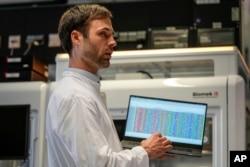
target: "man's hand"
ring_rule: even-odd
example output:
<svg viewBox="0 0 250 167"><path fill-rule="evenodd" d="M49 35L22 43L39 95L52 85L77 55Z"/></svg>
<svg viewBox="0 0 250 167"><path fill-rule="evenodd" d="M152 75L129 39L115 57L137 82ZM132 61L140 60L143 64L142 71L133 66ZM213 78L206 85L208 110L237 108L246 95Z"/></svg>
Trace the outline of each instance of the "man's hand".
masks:
<svg viewBox="0 0 250 167"><path fill-rule="evenodd" d="M148 153L149 159L167 159L172 157L174 156L166 154L166 151L170 150L172 147L172 142L165 137L162 136L161 133L157 133L152 135L147 139L142 141L141 144L141 145L146 151Z"/></svg>

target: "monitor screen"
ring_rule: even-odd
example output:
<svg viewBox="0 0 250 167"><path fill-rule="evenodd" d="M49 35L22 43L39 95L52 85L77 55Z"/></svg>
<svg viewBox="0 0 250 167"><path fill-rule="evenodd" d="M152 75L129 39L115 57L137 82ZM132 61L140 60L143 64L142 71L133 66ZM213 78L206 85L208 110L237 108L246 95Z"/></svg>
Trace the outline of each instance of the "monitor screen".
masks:
<svg viewBox="0 0 250 167"><path fill-rule="evenodd" d="M30 117L30 105L26 104L21 104L23 105L0 105L0 159L3 160L19 160L23 159L23 160L28 158L29 142Z"/></svg>

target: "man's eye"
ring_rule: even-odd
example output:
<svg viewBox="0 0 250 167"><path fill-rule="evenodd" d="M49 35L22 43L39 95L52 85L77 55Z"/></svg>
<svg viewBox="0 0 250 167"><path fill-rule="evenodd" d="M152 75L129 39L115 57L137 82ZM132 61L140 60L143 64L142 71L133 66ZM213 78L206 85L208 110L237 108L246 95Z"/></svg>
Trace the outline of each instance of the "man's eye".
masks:
<svg viewBox="0 0 250 167"><path fill-rule="evenodd" d="M101 32L100 35L106 38L108 37L108 34L105 32Z"/></svg>
<svg viewBox="0 0 250 167"><path fill-rule="evenodd" d="M103 32L100 33L101 36L105 36L105 33Z"/></svg>

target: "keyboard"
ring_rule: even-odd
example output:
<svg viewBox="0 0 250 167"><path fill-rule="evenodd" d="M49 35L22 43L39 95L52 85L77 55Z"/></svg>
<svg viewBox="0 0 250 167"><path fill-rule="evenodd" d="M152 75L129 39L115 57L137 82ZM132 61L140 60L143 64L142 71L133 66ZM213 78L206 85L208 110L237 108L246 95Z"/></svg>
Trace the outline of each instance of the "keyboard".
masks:
<svg viewBox="0 0 250 167"><path fill-rule="evenodd" d="M167 153L174 154L186 155L193 156L201 156L202 154L201 150L197 149L193 149L178 147L173 147L173 148L167 151Z"/></svg>
<svg viewBox="0 0 250 167"><path fill-rule="evenodd" d="M121 143L123 148L129 148L130 149L136 146L140 145L140 142L136 141L132 141L122 140Z"/></svg>

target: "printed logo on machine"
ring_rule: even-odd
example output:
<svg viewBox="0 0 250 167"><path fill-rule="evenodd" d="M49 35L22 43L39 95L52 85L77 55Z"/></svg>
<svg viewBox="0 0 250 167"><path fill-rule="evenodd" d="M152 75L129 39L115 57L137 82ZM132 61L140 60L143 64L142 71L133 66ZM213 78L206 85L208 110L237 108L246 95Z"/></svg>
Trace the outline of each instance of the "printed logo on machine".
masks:
<svg viewBox="0 0 250 167"><path fill-rule="evenodd" d="M210 91L208 92L193 92L193 98L217 98L219 96L219 92L217 91L212 91L214 92Z"/></svg>

